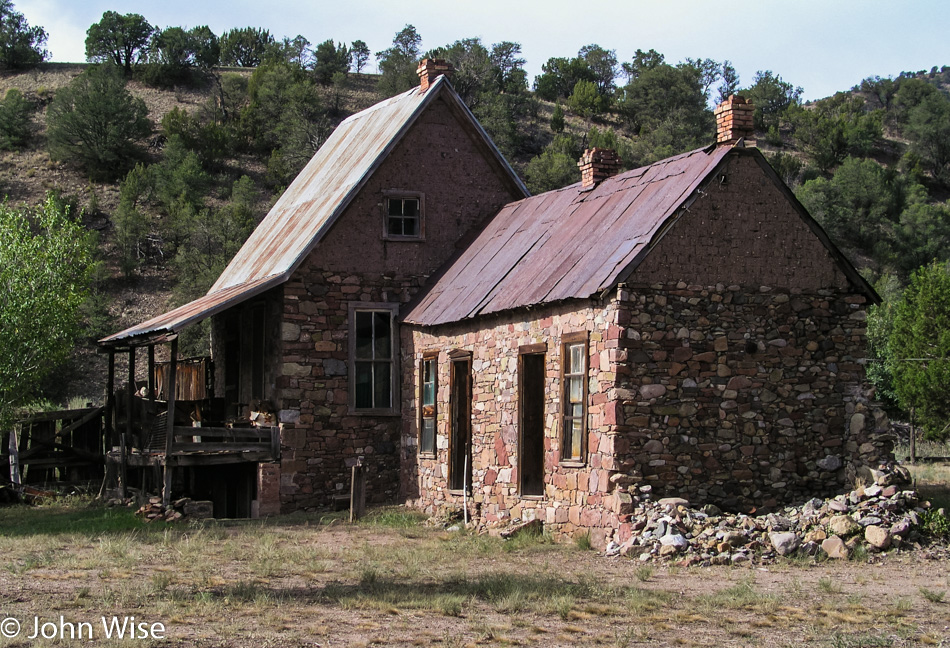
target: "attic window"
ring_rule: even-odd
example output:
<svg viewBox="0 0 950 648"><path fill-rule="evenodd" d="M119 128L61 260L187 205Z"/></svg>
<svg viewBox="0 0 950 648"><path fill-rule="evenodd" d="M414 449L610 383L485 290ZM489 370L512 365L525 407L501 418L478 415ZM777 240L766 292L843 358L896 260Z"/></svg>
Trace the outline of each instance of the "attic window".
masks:
<svg viewBox="0 0 950 648"><path fill-rule="evenodd" d="M387 195L384 202L385 213L384 238L396 240L417 239L423 239L423 222L424 200L422 194L404 192Z"/></svg>

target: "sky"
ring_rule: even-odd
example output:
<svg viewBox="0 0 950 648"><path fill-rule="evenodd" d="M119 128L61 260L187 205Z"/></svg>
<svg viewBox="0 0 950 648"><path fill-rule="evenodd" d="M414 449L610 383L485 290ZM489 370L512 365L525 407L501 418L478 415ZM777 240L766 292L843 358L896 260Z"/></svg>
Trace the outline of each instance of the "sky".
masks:
<svg viewBox="0 0 950 648"><path fill-rule="evenodd" d="M950 2L939 0L632 0L442 0L256 0L163 0L148 2L129 0L12 0L16 9L25 15L30 24L45 27L53 62L83 62L85 31L108 10L141 14L157 27L208 25L217 35L236 27L266 27L277 39L302 35L314 44L330 39L340 42L365 41L374 53L389 47L396 32L411 23L423 39L423 50L478 36L486 46L505 40L521 43L529 78L533 80L549 57L572 57L583 45L596 44L615 51L620 62L631 60L636 49L656 49L672 64L689 57L731 61L739 73L741 85L750 85L757 70L771 70L793 85L804 88L804 100L818 99L852 87L868 76L888 76L950 64Z"/></svg>

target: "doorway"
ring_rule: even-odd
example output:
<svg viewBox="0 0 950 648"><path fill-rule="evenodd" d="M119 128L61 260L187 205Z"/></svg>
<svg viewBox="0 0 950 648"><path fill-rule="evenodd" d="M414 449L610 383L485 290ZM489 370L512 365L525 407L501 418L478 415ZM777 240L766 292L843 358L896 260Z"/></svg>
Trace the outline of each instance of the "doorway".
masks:
<svg viewBox="0 0 950 648"><path fill-rule="evenodd" d="M472 438L471 419L472 401L471 356L460 358L453 358L451 363L450 386L450 417L451 426L449 456L449 489L454 490L469 489L471 485L472 467Z"/></svg>
<svg viewBox="0 0 950 648"><path fill-rule="evenodd" d="M544 487L544 441L545 357L543 353L531 353L519 355L519 404L520 432L519 455L519 488L522 496L542 496Z"/></svg>

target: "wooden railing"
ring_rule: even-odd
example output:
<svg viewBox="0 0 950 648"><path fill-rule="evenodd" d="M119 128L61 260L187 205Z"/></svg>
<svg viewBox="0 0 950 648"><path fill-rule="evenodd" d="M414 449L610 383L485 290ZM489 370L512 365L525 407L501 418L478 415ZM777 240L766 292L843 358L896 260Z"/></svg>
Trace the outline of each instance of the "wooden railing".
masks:
<svg viewBox="0 0 950 648"><path fill-rule="evenodd" d="M189 427L175 426L172 447L172 455L214 453L268 452L274 460L280 457L279 427Z"/></svg>

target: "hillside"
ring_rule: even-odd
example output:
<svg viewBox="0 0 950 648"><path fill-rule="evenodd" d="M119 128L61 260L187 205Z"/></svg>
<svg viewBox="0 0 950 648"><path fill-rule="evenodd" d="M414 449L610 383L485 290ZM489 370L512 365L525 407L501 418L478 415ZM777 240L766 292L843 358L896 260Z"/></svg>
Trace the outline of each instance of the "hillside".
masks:
<svg viewBox="0 0 950 648"><path fill-rule="evenodd" d="M355 73L324 86L299 69L279 65L258 69L218 68L201 82L161 89L130 79L125 89L145 103L151 132L138 142L136 179L121 173L108 180L94 180L71 159L52 159L47 136L47 118L54 95L74 82L89 66L46 62L28 71L0 75L0 97L17 88L33 106L31 136L19 151L0 151L0 187L11 205L38 206L50 190L62 194L82 210L82 223L97 234L103 268L88 319L88 334L69 366L44 391L62 405L69 396L99 402L104 381L104 359L95 353L93 340L202 294L242 240L214 240L220 257L196 265L194 236L221 236L213 227L240 212L249 221L237 229L248 233L315 149L345 117L381 100L379 76ZM812 212L872 281L893 273L903 282L915 265L949 253L950 218L944 204L948 194L941 159L929 159L921 143L921 106L929 101L942 110L950 69L935 70L895 79L869 79L854 89L802 106L791 85L768 72L745 91L761 109L756 114L758 144ZM663 65L661 61L604 95L593 89L587 104L578 97L580 81L570 94L546 93L539 77L536 93L525 90L526 81L515 73L500 92L463 76L456 81L461 94L534 193L577 181L576 158L585 145L618 148L628 169L713 141L710 91L687 74L691 67ZM851 197L855 184L888 189L876 197ZM133 216L138 232L130 244L128 219ZM913 206L916 226L901 215ZM239 196L237 180L249 177ZM189 342L200 351L202 339Z"/></svg>

